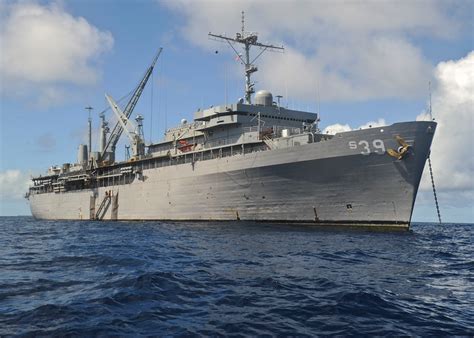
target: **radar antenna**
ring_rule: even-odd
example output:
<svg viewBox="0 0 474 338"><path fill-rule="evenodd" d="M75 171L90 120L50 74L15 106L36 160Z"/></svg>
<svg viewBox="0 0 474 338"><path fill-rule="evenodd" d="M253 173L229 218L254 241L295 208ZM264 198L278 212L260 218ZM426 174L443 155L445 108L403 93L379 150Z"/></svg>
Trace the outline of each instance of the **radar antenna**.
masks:
<svg viewBox="0 0 474 338"><path fill-rule="evenodd" d="M242 11L242 24L241 33L236 33L236 38L231 38L224 35L218 35L210 33L207 35L212 39L218 41L226 41L236 54L237 56L245 67L245 100L247 104L251 104L251 95L255 92L254 87L255 83L251 83L251 74L259 70L253 63L267 50L278 52L283 52L284 48L283 46L270 45L257 42L258 38L257 33L253 32L245 32L245 22L244 11ZM250 57L250 50L251 46L255 46L260 47L261 51L251 62ZM233 45L236 43L242 44L245 54L244 59L241 53L239 53Z"/></svg>

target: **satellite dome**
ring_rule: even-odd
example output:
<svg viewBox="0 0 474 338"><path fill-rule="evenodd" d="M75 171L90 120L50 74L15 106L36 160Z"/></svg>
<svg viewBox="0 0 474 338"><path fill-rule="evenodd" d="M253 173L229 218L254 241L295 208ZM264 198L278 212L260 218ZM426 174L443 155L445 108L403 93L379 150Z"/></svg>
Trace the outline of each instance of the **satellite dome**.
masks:
<svg viewBox="0 0 474 338"><path fill-rule="evenodd" d="M269 91L265 90L261 90L257 92L255 96L255 103L256 105L267 106L272 106L273 102L273 97L271 93Z"/></svg>

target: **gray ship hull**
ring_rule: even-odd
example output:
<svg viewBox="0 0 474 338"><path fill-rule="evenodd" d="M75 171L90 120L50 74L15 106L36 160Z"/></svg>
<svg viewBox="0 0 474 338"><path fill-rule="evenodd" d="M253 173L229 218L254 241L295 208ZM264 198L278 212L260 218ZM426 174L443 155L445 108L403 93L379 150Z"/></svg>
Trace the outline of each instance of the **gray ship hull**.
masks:
<svg viewBox="0 0 474 338"><path fill-rule="evenodd" d="M29 198L33 217L40 219L91 219L107 192L111 192L113 197L104 212L103 220L174 220L178 221L239 220L274 222L296 222L327 225L369 225L404 228L409 226L419 184L436 126L435 122L405 122L381 128L374 128L337 134L329 140L280 149L263 151L159 168L143 169L143 177L129 184L58 193L33 194ZM399 134L411 146L407 155L400 160L388 155L386 149L396 149L400 146L395 138Z"/></svg>

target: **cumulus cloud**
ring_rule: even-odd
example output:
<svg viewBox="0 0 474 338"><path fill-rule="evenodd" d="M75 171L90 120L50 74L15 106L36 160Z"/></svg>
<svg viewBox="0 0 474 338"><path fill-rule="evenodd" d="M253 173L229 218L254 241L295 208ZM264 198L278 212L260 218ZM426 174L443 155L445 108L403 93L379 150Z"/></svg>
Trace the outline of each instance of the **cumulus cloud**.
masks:
<svg viewBox="0 0 474 338"><path fill-rule="evenodd" d="M412 42L413 38L424 36L446 39L454 35L459 27L459 23L449 15L442 2L418 1L389 2L385 1L348 2L320 1L301 1L297 3L289 1L260 1L238 0L230 2L170 0L163 2L170 8L187 16L182 31L185 38L205 48L215 48L215 42L206 39L207 30L219 34L227 32L228 36L233 36L240 26L240 11L245 10L248 29L259 32L263 42L271 41L276 44L283 43L286 48L285 54L277 54L259 60L261 71L255 75L274 91L288 94L292 97L300 99L313 99L317 83L323 100L364 100L376 98L414 98L425 92L426 79L430 77L433 66L424 56L420 49Z"/></svg>
<svg viewBox="0 0 474 338"><path fill-rule="evenodd" d="M370 121L358 127L357 129L362 129L373 128L377 127L386 126L387 124L385 120L386 119L380 118L376 121Z"/></svg>
<svg viewBox="0 0 474 338"><path fill-rule="evenodd" d="M23 198L28 189L30 180L29 176L19 170L7 170L0 173L0 200L17 200Z"/></svg>
<svg viewBox="0 0 474 338"><path fill-rule="evenodd" d="M474 194L474 110L474 50L464 58L439 63L435 70L435 84L432 99L433 115L438 123L437 129L433 143L431 155L435 177L439 189L443 191L462 190L470 193L472 201ZM429 173L425 172L421 188L427 190L432 189L429 180ZM429 114L423 112L418 116L417 120L424 120L429 119Z"/></svg>
<svg viewBox="0 0 474 338"><path fill-rule="evenodd" d="M65 11L61 6L56 3L45 6L32 2L19 2L2 6L1 13L2 24L0 30L1 49L0 68L0 76L3 82L9 85L3 87L7 95L31 95L32 88L41 88L35 93L42 104L60 99L61 95L57 95L57 85L89 85L96 82L100 73L97 66L98 59L105 52L112 48L113 40L111 33L102 31L92 25L81 17L75 17Z"/></svg>
<svg viewBox="0 0 474 338"><path fill-rule="evenodd" d="M353 129L347 124L343 124L335 123L337 124L330 125L326 127L323 131L323 134L334 134L338 133L351 131Z"/></svg>
<svg viewBox="0 0 474 338"><path fill-rule="evenodd" d="M324 134L334 134L342 132L347 132L347 131L363 129L379 127L387 125L386 121L382 118L380 118L376 121L370 121L356 128L352 128L350 125L346 124L341 124L337 123L332 125L327 126L323 131Z"/></svg>

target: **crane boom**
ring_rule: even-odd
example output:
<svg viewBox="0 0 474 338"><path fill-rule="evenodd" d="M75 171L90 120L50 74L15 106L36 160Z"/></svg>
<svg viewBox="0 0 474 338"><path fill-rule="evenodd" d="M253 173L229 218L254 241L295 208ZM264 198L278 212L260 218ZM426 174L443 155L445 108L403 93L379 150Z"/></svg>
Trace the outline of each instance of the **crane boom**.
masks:
<svg viewBox="0 0 474 338"><path fill-rule="evenodd" d="M133 129L136 129L132 120L129 121L123 113L118 105L115 101L110 95L106 94L105 95L105 96L110 106L122 128L126 133L129 138L131 143L135 141L135 133Z"/></svg>
<svg viewBox="0 0 474 338"><path fill-rule="evenodd" d="M147 70L144 76L135 90L132 96L124 109L123 114L127 117L127 121L123 121L126 124L136 105L145 87L147 82L153 71L155 65L162 51L160 47L150 66ZM124 129L119 120L114 127L107 143L104 149L100 155L100 159L104 159L106 154L109 150L115 153L116 146Z"/></svg>
<svg viewBox="0 0 474 338"><path fill-rule="evenodd" d="M136 159L141 157L144 153L145 148L144 141L140 134L139 130L133 121L128 119L123 113L118 105L110 95L105 94L107 100L112 110L116 116L122 128L126 133L130 141L133 151L133 157ZM137 122L141 122L141 117L137 117Z"/></svg>

